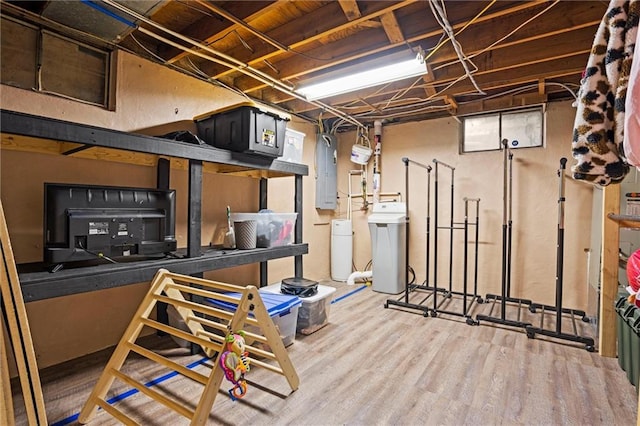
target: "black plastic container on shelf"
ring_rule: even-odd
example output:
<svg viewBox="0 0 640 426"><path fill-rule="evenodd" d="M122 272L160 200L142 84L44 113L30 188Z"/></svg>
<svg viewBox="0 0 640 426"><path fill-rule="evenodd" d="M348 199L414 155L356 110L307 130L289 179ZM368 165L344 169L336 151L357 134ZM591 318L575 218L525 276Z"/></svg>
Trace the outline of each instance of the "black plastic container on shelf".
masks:
<svg viewBox="0 0 640 426"><path fill-rule="evenodd" d="M195 117L198 135L207 144L219 148L237 152L247 153L276 158L282 155L284 146L287 123L291 119L290 115L272 108L252 102L246 102Z"/></svg>

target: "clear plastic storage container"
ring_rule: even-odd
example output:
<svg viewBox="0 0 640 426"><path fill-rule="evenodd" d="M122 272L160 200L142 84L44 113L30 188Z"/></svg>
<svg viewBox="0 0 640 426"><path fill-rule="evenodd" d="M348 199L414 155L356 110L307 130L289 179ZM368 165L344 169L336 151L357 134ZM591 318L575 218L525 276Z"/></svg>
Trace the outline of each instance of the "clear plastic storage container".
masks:
<svg viewBox="0 0 640 426"><path fill-rule="evenodd" d="M265 212L261 213L231 213L231 221L238 222L250 220L257 220L257 239L256 246L260 248L266 248L286 245L294 243L295 228L297 213L270 213Z"/></svg>
<svg viewBox="0 0 640 426"><path fill-rule="evenodd" d="M316 295L304 298L299 298L302 303L299 310L296 329L298 333L305 335L311 334L316 331L327 325L329 320L330 307L333 293L335 293L336 288L330 286L318 285L318 291ZM270 292L276 294L281 294L280 289L281 283L276 283L260 289L261 292Z"/></svg>

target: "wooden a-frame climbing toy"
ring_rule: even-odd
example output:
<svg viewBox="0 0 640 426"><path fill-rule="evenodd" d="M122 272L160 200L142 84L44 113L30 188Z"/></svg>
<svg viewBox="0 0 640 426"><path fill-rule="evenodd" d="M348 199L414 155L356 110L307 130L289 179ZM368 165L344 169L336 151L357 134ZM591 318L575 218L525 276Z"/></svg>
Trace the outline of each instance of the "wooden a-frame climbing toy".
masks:
<svg viewBox="0 0 640 426"><path fill-rule="evenodd" d="M0 305L2 309L0 316L5 318L0 323L0 400L0 425L15 425L13 406L13 401L9 379L7 354L5 350L5 340L10 342L17 368L23 395L27 421L29 425L38 426L47 424L46 412L35 352L23 297L3 209L0 201ZM3 322L6 324L7 336L5 332Z"/></svg>
<svg viewBox="0 0 640 426"><path fill-rule="evenodd" d="M226 334L243 329L247 325L257 332L245 332L251 366L257 366L284 376L293 391L298 388L299 380L277 329L270 317L255 286L240 286L177 274L160 268L153 279L149 290L107 364L103 372L79 415L79 422L83 424L92 420L99 407L124 424L138 424L129 415L107 402L105 398L115 379L133 387L145 395L189 419L191 425L202 425L206 424L224 375L217 358L223 351ZM203 390L194 409L148 387L121 371L131 351L203 385ZM213 363L213 367L207 375L189 369L157 353L138 345L136 341L144 327L150 327L188 341L200 346ZM149 318L158 302L163 302L173 306L189 329L189 333ZM209 299L236 305L235 312L221 310L200 302Z"/></svg>

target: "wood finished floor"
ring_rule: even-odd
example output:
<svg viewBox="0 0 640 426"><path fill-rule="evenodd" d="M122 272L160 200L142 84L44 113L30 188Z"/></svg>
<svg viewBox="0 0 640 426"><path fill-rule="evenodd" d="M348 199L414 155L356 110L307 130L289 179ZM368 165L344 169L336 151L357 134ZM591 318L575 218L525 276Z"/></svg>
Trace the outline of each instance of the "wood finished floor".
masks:
<svg viewBox="0 0 640 426"><path fill-rule="evenodd" d="M417 311L383 307L386 300L397 297L374 292L369 288L354 292L357 288L338 283L329 283L339 288L334 297L347 296L331 305L329 325L309 336L298 336L288 352L300 378L300 388L292 393L283 377L259 368L252 369L248 376L249 384L248 395L233 403L225 392L230 384L224 380L209 418L209 424L232 425L605 425L636 425L638 397L616 360L587 352L582 345L540 336L529 340L523 330L484 322L477 326L467 325L462 317L441 314L437 318L425 317ZM48 418L50 424L77 424L73 417L82 407L111 352L104 352L46 369L41 374ZM127 373L145 383L154 380L153 388L193 407L203 387L181 376L165 377L169 371L143 359L133 359L124 366ZM116 381L107 397L124 396L116 405L144 425L188 425L185 419L139 393L127 396L128 387ZM198 372L212 367L210 361L176 347L170 339L150 336L144 339L145 345L156 347L184 365L202 362L192 368ZM14 385L14 403L19 424L26 424L19 389ZM100 410L90 425L119 424ZM592 325L578 321L578 335L593 335ZM538 324L540 316L524 309L523 320ZM490 304L475 304L472 314L489 313ZM460 312L459 299L440 309ZM544 328L555 329L555 317L550 317ZM418 303L425 293L412 294L411 303ZM515 319L517 314L509 307L506 318ZM572 332L568 322L563 331ZM499 316L497 307L491 315Z"/></svg>

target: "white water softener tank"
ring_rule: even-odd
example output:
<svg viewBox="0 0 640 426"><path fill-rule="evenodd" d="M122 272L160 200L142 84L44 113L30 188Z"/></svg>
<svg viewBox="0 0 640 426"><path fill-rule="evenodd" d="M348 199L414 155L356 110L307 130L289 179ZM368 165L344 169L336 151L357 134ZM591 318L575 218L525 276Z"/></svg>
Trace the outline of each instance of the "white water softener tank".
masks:
<svg viewBox="0 0 640 426"><path fill-rule="evenodd" d="M352 258L353 242L352 221L348 219L337 219L331 221L331 280L345 282L352 272Z"/></svg>
<svg viewBox="0 0 640 426"><path fill-rule="evenodd" d="M371 236L372 268L372 290L379 292L393 294L397 294L405 290L406 280L405 270L406 264L406 250L405 246L406 230L406 204L401 202L374 203L372 214L368 217L368 224Z"/></svg>

